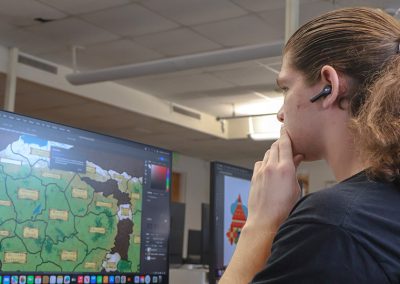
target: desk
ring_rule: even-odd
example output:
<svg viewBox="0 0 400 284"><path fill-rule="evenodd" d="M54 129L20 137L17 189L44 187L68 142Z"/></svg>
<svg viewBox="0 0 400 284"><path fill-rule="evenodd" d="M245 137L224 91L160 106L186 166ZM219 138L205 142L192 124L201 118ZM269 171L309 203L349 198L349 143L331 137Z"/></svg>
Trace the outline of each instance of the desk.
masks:
<svg viewBox="0 0 400 284"><path fill-rule="evenodd" d="M169 283L172 284L208 284L208 269L203 268L199 268L187 266L183 266L179 268L170 268L169 271Z"/></svg>

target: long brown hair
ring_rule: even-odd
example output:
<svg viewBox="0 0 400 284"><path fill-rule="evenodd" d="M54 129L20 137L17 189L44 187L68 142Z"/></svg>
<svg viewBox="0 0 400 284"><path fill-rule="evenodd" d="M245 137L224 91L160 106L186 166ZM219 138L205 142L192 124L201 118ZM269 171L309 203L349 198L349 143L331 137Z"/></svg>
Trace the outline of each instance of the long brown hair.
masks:
<svg viewBox="0 0 400 284"><path fill-rule="evenodd" d="M352 118L350 126L354 133L357 145L363 158L369 166L368 173L370 177L384 181L393 181L400 185L400 55L399 51L400 37L400 23L391 16L381 10L370 8L346 8L326 13L310 21L294 33L285 46L284 53L290 52L290 58L292 66L304 74L308 84L313 85L320 79L321 68L325 65L332 65L338 72L353 78L354 86L345 99L349 101L349 111Z"/></svg>

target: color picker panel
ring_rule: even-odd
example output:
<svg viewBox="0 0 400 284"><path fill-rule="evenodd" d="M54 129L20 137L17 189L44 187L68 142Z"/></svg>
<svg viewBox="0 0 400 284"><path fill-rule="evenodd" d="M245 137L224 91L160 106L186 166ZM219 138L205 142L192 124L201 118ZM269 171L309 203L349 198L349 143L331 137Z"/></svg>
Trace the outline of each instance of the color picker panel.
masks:
<svg viewBox="0 0 400 284"><path fill-rule="evenodd" d="M151 187L152 189L165 190L167 189L167 185L168 169L169 168L157 165L152 165L151 168Z"/></svg>

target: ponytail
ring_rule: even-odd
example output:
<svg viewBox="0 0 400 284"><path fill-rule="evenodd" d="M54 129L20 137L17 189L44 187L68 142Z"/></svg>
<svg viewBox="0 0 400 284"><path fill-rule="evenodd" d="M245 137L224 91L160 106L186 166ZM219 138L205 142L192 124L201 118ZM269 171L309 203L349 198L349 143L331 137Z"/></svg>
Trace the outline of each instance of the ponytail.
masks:
<svg viewBox="0 0 400 284"><path fill-rule="evenodd" d="M351 122L351 128L355 131L357 144L360 148L361 155L369 166L367 173L372 179L389 182L393 182L400 186L400 78L400 54L396 53L389 61L373 83L368 89L365 102Z"/></svg>

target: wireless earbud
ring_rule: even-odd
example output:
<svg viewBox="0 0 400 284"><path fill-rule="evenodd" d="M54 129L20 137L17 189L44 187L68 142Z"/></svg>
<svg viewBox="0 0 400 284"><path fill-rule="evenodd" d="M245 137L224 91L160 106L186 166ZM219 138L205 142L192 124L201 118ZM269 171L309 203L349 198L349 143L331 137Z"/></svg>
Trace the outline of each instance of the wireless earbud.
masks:
<svg viewBox="0 0 400 284"><path fill-rule="evenodd" d="M331 85L326 85L321 92L314 96L310 99L310 102L313 103L322 97L325 97L331 94L332 89Z"/></svg>

